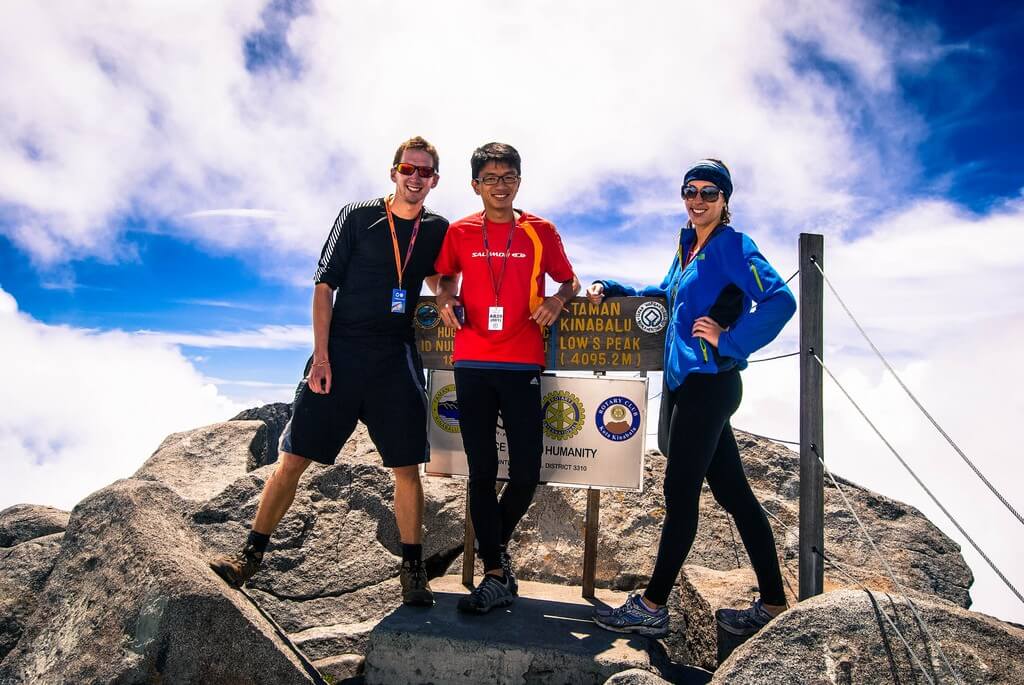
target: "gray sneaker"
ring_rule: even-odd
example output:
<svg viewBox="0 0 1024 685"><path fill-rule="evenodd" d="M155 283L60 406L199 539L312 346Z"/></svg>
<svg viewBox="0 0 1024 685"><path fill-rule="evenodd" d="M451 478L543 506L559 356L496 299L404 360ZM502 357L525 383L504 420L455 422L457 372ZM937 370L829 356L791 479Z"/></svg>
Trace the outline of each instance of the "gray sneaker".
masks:
<svg viewBox="0 0 1024 685"><path fill-rule="evenodd" d="M749 608L740 610L725 608L716 611L716 621L722 629L734 635L743 637L753 635L770 622L774 617L764 609L761 600L757 599Z"/></svg>
<svg viewBox="0 0 1024 685"><path fill-rule="evenodd" d="M642 601L640 593L631 593L623 605L612 609L599 609L594 611L593 620L601 627L614 632L623 633L633 633L653 637L663 637L668 633L669 615L667 608L661 607L654 611L647 608Z"/></svg>
<svg viewBox="0 0 1024 685"><path fill-rule="evenodd" d="M500 559L501 567L506 578L508 587L513 596L518 596L518 583L512 567L512 561L504 546L500 552Z"/></svg>
<svg viewBox="0 0 1024 685"><path fill-rule="evenodd" d="M461 597L457 606L459 612L481 614L485 614L494 608L507 606L513 603L514 597L509 586L508 579L503 580L493 575L485 574L484 578L471 594Z"/></svg>

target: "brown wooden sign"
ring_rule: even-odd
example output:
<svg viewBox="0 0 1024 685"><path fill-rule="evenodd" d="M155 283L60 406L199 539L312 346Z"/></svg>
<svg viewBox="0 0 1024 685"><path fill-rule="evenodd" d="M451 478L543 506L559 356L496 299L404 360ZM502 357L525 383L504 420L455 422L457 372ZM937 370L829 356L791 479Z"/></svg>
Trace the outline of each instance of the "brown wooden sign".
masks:
<svg viewBox="0 0 1024 685"><path fill-rule="evenodd" d="M661 370L662 366L665 331L669 318L663 298L641 297L612 297L595 306L585 298L579 297L569 302L559 320L545 332L545 350L548 370L637 371ZM433 297L421 297L417 304L414 319L417 343L425 368L450 369L454 347L454 329L443 326Z"/></svg>

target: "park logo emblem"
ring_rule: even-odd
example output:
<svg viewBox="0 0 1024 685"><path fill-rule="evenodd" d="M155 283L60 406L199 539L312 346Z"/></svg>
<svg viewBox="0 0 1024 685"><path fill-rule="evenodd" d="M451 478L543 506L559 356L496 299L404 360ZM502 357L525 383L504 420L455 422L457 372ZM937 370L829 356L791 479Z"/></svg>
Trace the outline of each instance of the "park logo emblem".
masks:
<svg viewBox="0 0 1024 685"><path fill-rule="evenodd" d="M643 303L636 309L635 319L640 329L647 333L657 333L664 329L668 321L668 313L664 305L657 301L652 300Z"/></svg>
<svg viewBox="0 0 1024 685"><path fill-rule="evenodd" d="M545 395L542 401L543 413L543 426L544 434L549 438L555 440L566 440L575 436L580 432L585 420L585 410L582 402L579 397L572 393L562 390L556 390Z"/></svg>
<svg viewBox="0 0 1024 685"><path fill-rule="evenodd" d="M417 306L414 316L414 322L416 326L422 329L431 329L436 327L440 322L439 310L435 304L431 302L423 302Z"/></svg>
<svg viewBox="0 0 1024 685"><path fill-rule="evenodd" d="M596 425L602 436L611 441L620 442L627 440L632 437L638 432L641 422L640 411L636 404L627 398L620 396L613 396L603 401L598 407L595 417Z"/></svg>
<svg viewBox="0 0 1024 685"><path fill-rule="evenodd" d="M459 414L459 409L455 391L456 387L453 383L443 386L434 393L431 403L431 413L434 423L441 429L449 433L460 433Z"/></svg>

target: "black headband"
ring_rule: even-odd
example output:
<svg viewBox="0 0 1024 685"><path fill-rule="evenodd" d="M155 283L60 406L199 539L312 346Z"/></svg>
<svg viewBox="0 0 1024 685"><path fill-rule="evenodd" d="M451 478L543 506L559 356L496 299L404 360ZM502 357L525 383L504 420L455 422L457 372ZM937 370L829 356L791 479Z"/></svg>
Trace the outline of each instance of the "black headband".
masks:
<svg viewBox="0 0 1024 685"><path fill-rule="evenodd" d="M727 203L733 191L733 186L730 173L724 165L709 159L705 159L694 164L685 174L683 184L687 185L693 180L703 180L714 184L723 191Z"/></svg>

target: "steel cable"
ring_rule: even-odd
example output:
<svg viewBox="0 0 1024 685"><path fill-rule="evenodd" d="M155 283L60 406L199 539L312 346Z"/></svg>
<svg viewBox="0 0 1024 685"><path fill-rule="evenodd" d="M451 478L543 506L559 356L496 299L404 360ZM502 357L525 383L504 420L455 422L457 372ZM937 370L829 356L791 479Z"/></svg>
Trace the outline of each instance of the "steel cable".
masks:
<svg viewBox="0 0 1024 685"><path fill-rule="evenodd" d="M855 326L884 365L913 402L976 475L1011 513L1024 525L1024 518L994 486L938 423L909 389L888 361L876 346L859 323L831 283L821 267L812 256L811 261L821 274L825 282Z"/></svg>
<svg viewBox="0 0 1024 685"><path fill-rule="evenodd" d="M1019 600L1024 605L1024 597L999 569L967 532L924 483L916 473L888 441L846 390L834 375L815 353L814 358L846 397L862 417L917 483L986 562L990 567Z"/></svg>

